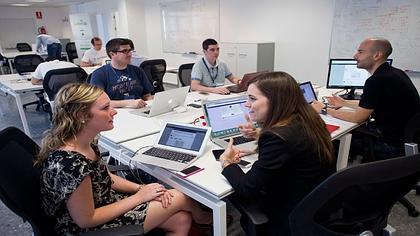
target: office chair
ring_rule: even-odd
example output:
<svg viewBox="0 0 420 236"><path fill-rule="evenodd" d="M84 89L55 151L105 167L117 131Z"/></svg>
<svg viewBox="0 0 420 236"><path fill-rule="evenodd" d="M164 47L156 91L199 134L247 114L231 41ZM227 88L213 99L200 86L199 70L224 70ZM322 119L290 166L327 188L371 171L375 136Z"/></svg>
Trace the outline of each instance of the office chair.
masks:
<svg viewBox="0 0 420 236"><path fill-rule="evenodd" d="M88 75L82 68L78 67L72 67L70 68L55 69L48 71L43 80L43 87L45 92L48 96L49 102L54 102L55 96L58 92L60 88L67 84L72 83L85 83Z"/></svg>
<svg viewBox="0 0 420 236"><path fill-rule="evenodd" d="M9 72L9 70L7 58L5 58L0 52L0 68L1 74L5 74L6 73L4 69L7 68L8 68L8 71L6 72Z"/></svg>
<svg viewBox="0 0 420 236"><path fill-rule="evenodd" d="M302 200L295 208L289 216L290 235L302 236L319 235L329 236L350 235L385 235L384 230L387 224L387 219L393 205L406 194L407 194L415 183L417 183L420 177L420 154L406 156L363 164L353 167L347 168L335 173L324 181Z"/></svg>
<svg viewBox="0 0 420 236"><path fill-rule="evenodd" d="M34 161L39 148L37 144L19 129L15 127L8 127L0 132L0 159L2 163L0 166L0 199L7 207L30 224L35 236L44 236L55 235L54 228L54 219L46 215L42 208L40 192L40 175L42 167L39 165L34 165ZM136 225L125 226L94 231L83 234L84 235L98 236L101 235L143 235L142 227Z"/></svg>
<svg viewBox="0 0 420 236"><path fill-rule="evenodd" d="M16 48L19 52L32 51L32 49L31 45L30 45L27 43L17 43L16 46Z"/></svg>
<svg viewBox="0 0 420 236"><path fill-rule="evenodd" d="M43 62L44 62L43 58L40 56L36 54L29 54L25 55L19 55L14 58L14 65L17 72L22 75L27 73L34 72L39 64ZM44 111L47 111L47 108L45 106L46 103L43 97L43 91L35 93L35 94L38 98L38 100L23 105L23 109L30 105L37 105L36 110L39 111L41 107Z"/></svg>
<svg viewBox="0 0 420 236"><path fill-rule="evenodd" d="M74 59L78 58L78 56L76 48L75 42L70 42L66 44L65 48L69 61L73 63L74 61Z"/></svg>
<svg viewBox="0 0 420 236"><path fill-rule="evenodd" d="M150 60L147 60L141 63L140 66L144 71L147 77L155 90L152 93L152 95L158 92L164 91L163 83L163 79L164 75L166 72L166 61L163 59L154 59Z"/></svg>
<svg viewBox="0 0 420 236"><path fill-rule="evenodd" d="M184 64L180 65L179 69L178 70L178 78L182 86L183 87L192 85L191 84L191 72L194 65L194 63L186 63L188 64Z"/></svg>

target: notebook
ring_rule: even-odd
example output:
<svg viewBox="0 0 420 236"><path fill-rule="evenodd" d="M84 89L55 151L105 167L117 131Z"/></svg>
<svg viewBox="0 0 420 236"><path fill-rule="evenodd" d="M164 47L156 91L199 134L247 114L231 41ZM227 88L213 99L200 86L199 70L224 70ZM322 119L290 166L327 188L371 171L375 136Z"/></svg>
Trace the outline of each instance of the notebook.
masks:
<svg viewBox="0 0 420 236"><path fill-rule="evenodd" d="M301 83L300 84L300 88L302 91L303 95L305 98L305 99L309 104L317 100L317 97L312 85L310 81L305 82Z"/></svg>
<svg viewBox="0 0 420 236"><path fill-rule="evenodd" d="M188 124L170 122L164 123L164 125L153 147L142 153L136 160L140 162L178 171L182 170L187 167L203 154L206 145L210 136L211 128L207 127L201 127Z"/></svg>
<svg viewBox="0 0 420 236"><path fill-rule="evenodd" d="M235 93L245 92L247 90L249 82L254 78L259 75L268 72L266 71L260 71L262 72L257 72L244 74L240 84L238 85L234 85L226 87L230 92Z"/></svg>
<svg viewBox="0 0 420 236"><path fill-rule="evenodd" d="M183 106L189 90L189 86L184 87L163 91L155 94L152 102L145 107L138 110L138 114L142 116L152 117L155 116L172 111L174 108L178 107Z"/></svg>
<svg viewBox="0 0 420 236"><path fill-rule="evenodd" d="M240 97L232 98L209 101L205 101L202 105L207 125L212 128L211 135L211 140L216 144L223 148L227 147L230 137L234 138L234 145L241 146L241 148L254 149L258 145L254 139L246 138L240 133L239 126L247 123L245 117L245 113L248 113L248 108L245 107L245 103L248 97L242 96Z"/></svg>

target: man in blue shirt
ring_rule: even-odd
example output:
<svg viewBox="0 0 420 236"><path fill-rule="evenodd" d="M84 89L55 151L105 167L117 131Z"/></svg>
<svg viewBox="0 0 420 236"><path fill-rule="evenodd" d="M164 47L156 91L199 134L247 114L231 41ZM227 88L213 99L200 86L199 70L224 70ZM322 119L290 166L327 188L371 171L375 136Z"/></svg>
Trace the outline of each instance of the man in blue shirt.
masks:
<svg viewBox="0 0 420 236"><path fill-rule="evenodd" d="M45 34L41 34L36 37L36 50L41 53L42 48L46 48L48 54L48 58L53 59L61 59L61 54L62 46L59 40L53 36Z"/></svg>
<svg viewBox="0 0 420 236"><path fill-rule="evenodd" d="M99 86L107 93L111 100L111 106L116 107L132 107L137 108L144 107L147 103L144 101L153 99L151 94L153 88L143 70L140 68L129 64L132 56L132 50L129 39L121 38L113 38L106 45L106 52L111 59L111 63L103 66L93 72L90 83Z"/></svg>
<svg viewBox="0 0 420 236"><path fill-rule="evenodd" d="M234 77L225 63L218 60L219 52L219 47L217 41L213 39L207 39L202 42L203 51L205 56L200 60L194 64L191 74L191 90L205 92L223 94L229 94L229 90L223 86L226 78L234 84L238 84L242 81L238 78Z"/></svg>

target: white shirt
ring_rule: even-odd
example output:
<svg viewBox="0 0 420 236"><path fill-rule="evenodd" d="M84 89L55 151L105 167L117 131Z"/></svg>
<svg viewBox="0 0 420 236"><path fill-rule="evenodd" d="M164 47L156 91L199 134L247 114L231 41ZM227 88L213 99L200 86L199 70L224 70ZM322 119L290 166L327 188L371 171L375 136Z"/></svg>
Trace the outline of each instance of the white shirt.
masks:
<svg viewBox="0 0 420 236"><path fill-rule="evenodd" d="M108 56L104 48L102 48L98 51L93 48L92 48L84 52L84 54L82 60L84 62L96 65L100 65L103 64L104 60L108 58Z"/></svg>
<svg viewBox="0 0 420 236"><path fill-rule="evenodd" d="M60 43L60 41L56 38L50 35L45 34L41 34L36 37L36 48L38 52L42 47L46 47L49 44L56 43Z"/></svg>
<svg viewBox="0 0 420 236"><path fill-rule="evenodd" d="M42 80L47 73L48 72L51 70L65 68L77 67L78 66L70 62L64 61L55 60L53 61L43 62L38 65L34 73L33 72L33 77L37 79L41 79Z"/></svg>

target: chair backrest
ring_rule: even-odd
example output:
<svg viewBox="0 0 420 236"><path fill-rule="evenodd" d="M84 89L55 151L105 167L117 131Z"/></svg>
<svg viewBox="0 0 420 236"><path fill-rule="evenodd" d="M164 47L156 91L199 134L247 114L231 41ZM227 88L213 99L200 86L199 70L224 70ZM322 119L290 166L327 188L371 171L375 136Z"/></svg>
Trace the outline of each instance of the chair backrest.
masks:
<svg viewBox="0 0 420 236"><path fill-rule="evenodd" d="M74 59L78 58L78 56L76 48L75 42L71 42L67 43L65 47L66 49L66 51L69 61L73 63Z"/></svg>
<svg viewBox="0 0 420 236"><path fill-rule="evenodd" d="M186 63L188 64L184 64L180 65L180 66L178 70L178 78L181 83L181 84L183 87L192 85L191 84L191 72L194 65L194 63Z"/></svg>
<svg viewBox="0 0 420 236"><path fill-rule="evenodd" d="M73 67L69 68L65 68L52 70L48 71L43 80L43 86L44 90L47 94L50 101L53 101L60 88L67 84L72 83L85 83L87 78L87 73L82 68L78 67Z"/></svg>
<svg viewBox="0 0 420 236"><path fill-rule="evenodd" d="M334 174L328 178L318 186L299 203L289 216L289 224L292 235L338 235L359 234L364 231L369 230L375 234L381 232L383 228L387 225L387 218L392 206L412 188L418 182L420 175L420 154L410 156L402 157L368 163L345 169Z"/></svg>
<svg viewBox="0 0 420 236"><path fill-rule="evenodd" d="M16 45L16 49L20 52L28 51L32 51L32 49L31 45L30 45L27 43L17 43Z"/></svg>
<svg viewBox="0 0 420 236"><path fill-rule="evenodd" d="M42 208L40 193L40 178L41 166L37 165L34 166L34 158L39 149L37 144L16 127L10 127L0 131L0 158L1 162L0 169L0 199L7 207L19 216L30 223L35 235L54 235L53 228L53 220L46 216Z"/></svg>
<svg viewBox="0 0 420 236"><path fill-rule="evenodd" d="M166 61L163 59L153 59L151 60L147 60L141 63L140 66L144 71L154 89L154 90L152 94L154 94L158 92L164 91L163 83L163 79L164 75L166 72Z"/></svg>
<svg viewBox="0 0 420 236"><path fill-rule="evenodd" d="M31 72L34 72L38 65L44 61L42 57L36 54L29 54L25 55L19 55L14 58L14 62L15 68L19 74Z"/></svg>
<svg viewBox="0 0 420 236"><path fill-rule="evenodd" d="M408 143L416 143L420 145L420 112L417 112L407 123L405 129L405 142Z"/></svg>

